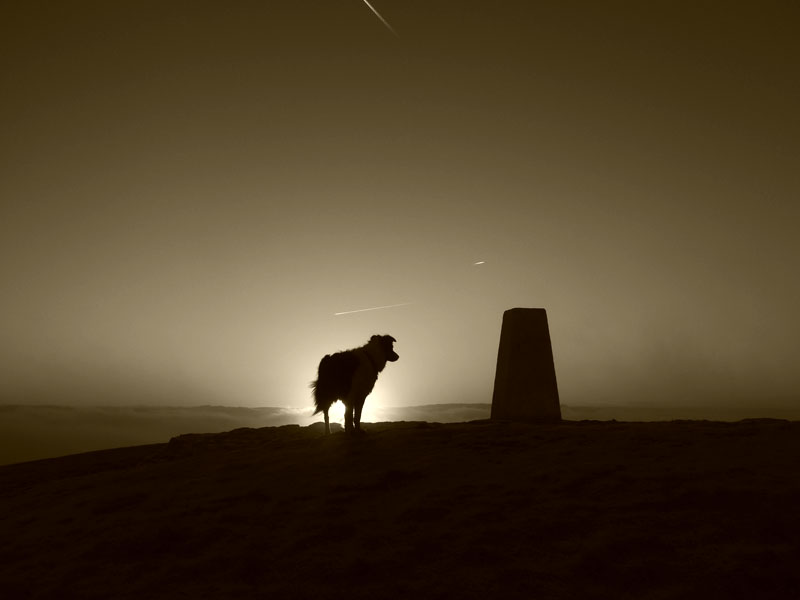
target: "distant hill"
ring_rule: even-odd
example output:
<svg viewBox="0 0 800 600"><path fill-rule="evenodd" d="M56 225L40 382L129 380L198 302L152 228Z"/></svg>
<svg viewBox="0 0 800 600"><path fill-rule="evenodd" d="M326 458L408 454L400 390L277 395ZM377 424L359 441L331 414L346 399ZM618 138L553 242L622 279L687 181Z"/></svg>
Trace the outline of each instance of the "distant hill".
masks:
<svg viewBox="0 0 800 600"><path fill-rule="evenodd" d="M321 426L287 426L178 436L167 443L110 450L0 467L0 597L18 600L79 598L83 600L306 598L325 599L490 598L648 598L652 599L725 598L785 599L795 596L799 585L800 422L756 420L733 423L687 421L639 423L573 421L544 425L480 421L458 424L394 423L367 424L365 435L322 435Z"/></svg>

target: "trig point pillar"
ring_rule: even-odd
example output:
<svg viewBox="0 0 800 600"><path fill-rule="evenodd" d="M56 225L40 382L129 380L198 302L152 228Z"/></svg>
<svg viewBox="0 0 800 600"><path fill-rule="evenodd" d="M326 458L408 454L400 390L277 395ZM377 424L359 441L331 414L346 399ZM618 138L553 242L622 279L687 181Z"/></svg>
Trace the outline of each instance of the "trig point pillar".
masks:
<svg viewBox="0 0 800 600"><path fill-rule="evenodd" d="M546 312L543 308L514 308L504 312L498 354L491 413L491 419L508 420L530 420L559 421L561 417L554 362Z"/></svg>

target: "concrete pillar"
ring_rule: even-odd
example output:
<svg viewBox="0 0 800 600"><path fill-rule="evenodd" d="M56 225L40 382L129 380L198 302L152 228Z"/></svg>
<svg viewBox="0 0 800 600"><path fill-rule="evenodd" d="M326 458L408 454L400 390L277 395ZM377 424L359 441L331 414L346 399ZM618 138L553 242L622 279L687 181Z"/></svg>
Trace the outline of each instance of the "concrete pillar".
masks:
<svg viewBox="0 0 800 600"><path fill-rule="evenodd" d="M543 308L514 308L504 312L498 354L491 413L491 419L508 420L528 420L559 421L561 417L554 362L546 312Z"/></svg>

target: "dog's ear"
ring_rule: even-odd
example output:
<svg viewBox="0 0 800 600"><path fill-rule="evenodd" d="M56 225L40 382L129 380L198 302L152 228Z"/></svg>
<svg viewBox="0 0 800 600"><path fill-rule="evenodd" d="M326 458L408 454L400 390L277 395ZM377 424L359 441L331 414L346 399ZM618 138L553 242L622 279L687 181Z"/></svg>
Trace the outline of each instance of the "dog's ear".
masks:
<svg viewBox="0 0 800 600"><path fill-rule="evenodd" d="M389 335L388 335L383 336L392 342L392 343L396 343L397 341L393 336Z"/></svg>

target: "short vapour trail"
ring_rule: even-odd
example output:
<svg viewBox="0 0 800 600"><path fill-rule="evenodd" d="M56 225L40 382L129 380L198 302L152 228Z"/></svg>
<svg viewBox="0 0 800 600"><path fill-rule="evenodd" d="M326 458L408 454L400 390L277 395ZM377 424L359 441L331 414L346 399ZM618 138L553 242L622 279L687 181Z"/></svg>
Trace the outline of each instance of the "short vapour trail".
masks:
<svg viewBox="0 0 800 600"><path fill-rule="evenodd" d="M334 313L334 316L339 316L352 314L400 307L407 306L415 303L411 302L403 302L388 305L384 305L337 312ZM483 259L472 263L473 266L481 266L487 264Z"/></svg>
<svg viewBox="0 0 800 600"><path fill-rule="evenodd" d="M412 304L411 302L405 302L396 304L379 306L359 309L339 312L334 313L334 316L338 316L351 314L372 311L405 306Z"/></svg>
<svg viewBox="0 0 800 600"><path fill-rule="evenodd" d="M364 0L364 2L370 9L381 21L387 28L391 32L397 37L400 38L395 31L391 26L371 4L368 0Z"/></svg>

